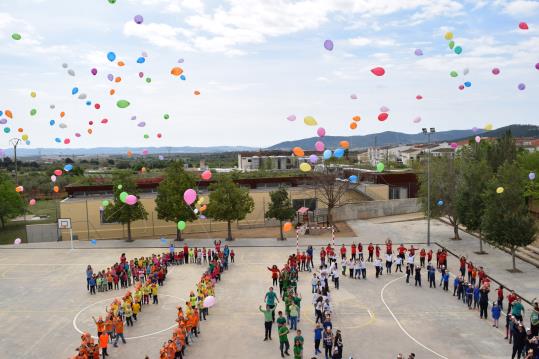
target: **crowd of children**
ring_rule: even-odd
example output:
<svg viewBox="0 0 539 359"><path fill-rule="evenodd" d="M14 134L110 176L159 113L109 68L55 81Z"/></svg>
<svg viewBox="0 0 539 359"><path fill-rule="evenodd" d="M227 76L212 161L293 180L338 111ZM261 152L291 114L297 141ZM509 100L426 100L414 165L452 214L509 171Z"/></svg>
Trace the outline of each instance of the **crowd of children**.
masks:
<svg viewBox="0 0 539 359"><path fill-rule="evenodd" d="M156 270L155 264L159 263L161 268L167 265L171 265L196 264L200 265L208 263L208 258L212 258L215 254L221 252L224 256L225 250L227 255L233 263L235 253L226 246L221 250L221 244L217 240L214 248L196 247L190 247L186 243L178 251L171 243L168 253L154 254L150 257L145 257L135 258L128 261L124 253L120 256L120 261L110 267L94 272L92 266L88 265L86 271L87 289L90 294L96 294L96 292L105 292L127 288L138 282L144 282L150 277L157 276L157 281L162 280L164 273L160 270Z"/></svg>

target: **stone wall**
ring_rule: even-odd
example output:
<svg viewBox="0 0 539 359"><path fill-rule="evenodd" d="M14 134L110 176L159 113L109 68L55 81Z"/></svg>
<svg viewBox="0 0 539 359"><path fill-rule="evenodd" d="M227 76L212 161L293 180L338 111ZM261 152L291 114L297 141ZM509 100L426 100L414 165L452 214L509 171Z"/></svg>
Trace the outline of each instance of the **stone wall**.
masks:
<svg viewBox="0 0 539 359"><path fill-rule="evenodd" d="M421 205L417 198L411 198L407 199L401 199L382 201L368 201L355 204L346 205L333 210L332 216L334 221L341 221L357 219L365 219L378 217L395 215L413 213L421 211Z"/></svg>

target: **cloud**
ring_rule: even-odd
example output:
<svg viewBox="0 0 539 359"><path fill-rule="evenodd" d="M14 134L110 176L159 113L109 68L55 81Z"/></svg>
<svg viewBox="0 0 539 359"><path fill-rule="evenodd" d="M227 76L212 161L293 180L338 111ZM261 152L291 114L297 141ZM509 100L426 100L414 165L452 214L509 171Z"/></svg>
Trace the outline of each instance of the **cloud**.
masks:
<svg viewBox="0 0 539 359"><path fill-rule="evenodd" d="M528 17L533 15L538 12L539 8L539 1L519 0L516 1L512 1L504 2L503 7L504 12L512 16L518 17L523 16Z"/></svg>
<svg viewBox="0 0 539 359"><path fill-rule="evenodd" d="M193 35L190 31L177 27L173 27L167 24L156 23L142 24L137 24L131 21L129 21L124 24L123 31L124 35L138 37L143 39L156 46L171 48L184 51L192 51L193 49L191 45L186 41L182 41L177 36L181 36L184 38L188 38Z"/></svg>

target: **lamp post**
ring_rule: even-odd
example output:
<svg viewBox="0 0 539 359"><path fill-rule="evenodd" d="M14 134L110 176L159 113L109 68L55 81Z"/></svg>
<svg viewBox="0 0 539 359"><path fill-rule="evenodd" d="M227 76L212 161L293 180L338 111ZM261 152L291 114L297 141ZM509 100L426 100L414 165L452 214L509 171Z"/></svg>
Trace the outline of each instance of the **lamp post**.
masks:
<svg viewBox="0 0 539 359"><path fill-rule="evenodd" d="M9 140L10 145L12 145L14 149L14 153L15 171L15 175L16 183L17 187L19 185L18 178L17 156L17 147L21 141L21 139L17 138L13 138Z"/></svg>
<svg viewBox="0 0 539 359"><path fill-rule="evenodd" d="M435 128L430 128L428 131L427 128L423 128L422 131L424 135L427 135L427 141L428 145L427 147L428 151L427 158L427 217L428 215L427 222L427 246L430 246L430 224L431 214L430 205L431 201L430 190L431 185L430 174L430 163L431 151L430 147L431 141L431 134L435 134Z"/></svg>

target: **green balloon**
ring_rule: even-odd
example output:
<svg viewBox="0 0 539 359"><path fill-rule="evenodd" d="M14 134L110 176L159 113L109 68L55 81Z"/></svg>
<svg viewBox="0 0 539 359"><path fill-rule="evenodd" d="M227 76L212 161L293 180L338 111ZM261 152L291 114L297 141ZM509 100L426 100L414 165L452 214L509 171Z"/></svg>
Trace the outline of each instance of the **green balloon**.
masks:
<svg viewBox="0 0 539 359"><path fill-rule="evenodd" d="M125 100L121 99L123 100L118 100L117 103L117 107L122 108L127 108L130 104L130 102L126 100Z"/></svg>
<svg viewBox="0 0 539 359"><path fill-rule="evenodd" d="M119 197L122 203L123 201L125 204L126 199L128 195L128 193L126 192L121 192Z"/></svg>
<svg viewBox="0 0 539 359"><path fill-rule="evenodd" d="M455 45L454 41L450 41L448 44L449 48L452 49L453 49L453 48Z"/></svg>
<svg viewBox="0 0 539 359"><path fill-rule="evenodd" d="M163 116L165 120L168 120L169 118L169 114L164 114L164 116Z"/></svg>
<svg viewBox="0 0 539 359"><path fill-rule="evenodd" d="M144 138L147 139L149 138L149 135L148 134L144 134Z"/></svg>
<svg viewBox="0 0 539 359"><path fill-rule="evenodd" d="M122 186L124 185L120 184L116 187L120 190L124 187Z"/></svg>
<svg viewBox="0 0 539 359"><path fill-rule="evenodd" d="M17 33L13 33L11 36L13 40L17 40L15 41L21 40L22 36L21 35Z"/></svg>
<svg viewBox="0 0 539 359"><path fill-rule="evenodd" d="M462 52L462 48L461 46L457 46L454 48L454 52L457 54L461 54Z"/></svg>
<svg viewBox="0 0 539 359"><path fill-rule="evenodd" d="M102 202L102 206L105 207L107 207L109 205L109 201L107 200L103 200Z"/></svg>
<svg viewBox="0 0 539 359"><path fill-rule="evenodd" d="M179 221L177 224L177 228L181 231L183 231L186 227L186 223L183 221Z"/></svg>
<svg viewBox="0 0 539 359"><path fill-rule="evenodd" d="M36 115L37 114L37 110L34 108L35 109L31 109L30 114L32 116Z"/></svg>
<svg viewBox="0 0 539 359"><path fill-rule="evenodd" d="M381 162L379 162L376 167L376 170L379 172L383 172L385 167L385 165Z"/></svg>
<svg viewBox="0 0 539 359"><path fill-rule="evenodd" d="M116 2L116 0L109 0L107 1L111 4L115 4Z"/></svg>
<svg viewBox="0 0 539 359"><path fill-rule="evenodd" d="M459 74L455 71L451 71L450 74L451 77L457 77L458 75Z"/></svg>
<svg viewBox="0 0 539 359"><path fill-rule="evenodd" d="M148 83L150 83L152 81L150 77L148 77L144 80Z"/></svg>

